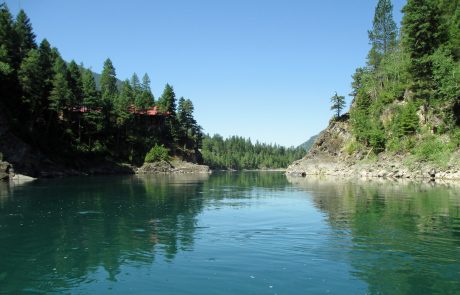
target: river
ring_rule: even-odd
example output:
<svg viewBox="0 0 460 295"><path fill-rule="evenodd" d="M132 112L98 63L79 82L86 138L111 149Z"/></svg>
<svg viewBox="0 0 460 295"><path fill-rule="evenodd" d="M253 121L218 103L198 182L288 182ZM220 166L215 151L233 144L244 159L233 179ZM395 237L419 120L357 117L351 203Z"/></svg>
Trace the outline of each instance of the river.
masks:
<svg viewBox="0 0 460 295"><path fill-rule="evenodd" d="M84 177L42 180L22 185L0 184L0 294L244 294L460 294L460 184L407 183L376 181L345 180L325 178L289 178L278 172L245 172L241 173L216 173L211 175Z"/></svg>

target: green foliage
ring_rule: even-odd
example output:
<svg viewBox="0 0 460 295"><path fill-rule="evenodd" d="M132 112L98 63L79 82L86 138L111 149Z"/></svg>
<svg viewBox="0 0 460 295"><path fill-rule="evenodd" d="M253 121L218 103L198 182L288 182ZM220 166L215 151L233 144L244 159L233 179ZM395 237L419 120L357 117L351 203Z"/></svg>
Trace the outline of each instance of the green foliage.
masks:
<svg viewBox="0 0 460 295"><path fill-rule="evenodd" d="M336 91L335 94L335 95L331 97L331 110L335 111L336 113L336 118L339 118L341 113L345 106L346 105L345 98L344 96L339 96Z"/></svg>
<svg viewBox="0 0 460 295"><path fill-rule="evenodd" d="M305 155L306 151L303 147L295 148L286 148L281 146L264 144L257 142L253 144L250 139L246 139L242 137L234 136L225 139L221 136L217 134L212 137L208 135L203 139L203 145L202 152L205 164L216 169L233 169L237 170L246 169L266 169L285 168L294 161L301 158Z"/></svg>
<svg viewBox="0 0 460 295"><path fill-rule="evenodd" d="M369 56L368 67L358 68L353 76L352 86L353 90L351 94L354 98L350 112L350 121L352 132L358 144L364 145L358 149L372 148L377 153L384 150L395 152L413 152L420 158L428 156L429 152L441 145L429 137L421 139L429 141L424 145L419 145L419 134L431 128L430 124L434 124L436 132L441 134L449 132L453 142L456 126L460 121L460 68L456 45L460 37L460 18L460 1L430 0L408 0L403 12L402 42L394 38L395 32L391 16L390 1L380 0L377 6L373 30L368 33L372 48ZM376 36L384 36L383 24L393 28L387 31L392 43L389 50L383 50L384 39L378 38L380 42L376 43ZM420 122L418 110L425 117L425 122ZM443 158L438 154L433 153L431 160ZM441 118L442 122L430 122L431 118ZM383 19L383 15L387 16L388 21L378 23ZM354 151L354 146L348 148ZM376 30L382 34L375 34Z"/></svg>
<svg viewBox="0 0 460 295"><path fill-rule="evenodd" d="M81 106L83 101L83 89L82 74L82 70L80 66L79 67L73 59L68 65L68 71L67 78L70 90L71 90L74 101L71 102L72 106Z"/></svg>
<svg viewBox="0 0 460 295"><path fill-rule="evenodd" d="M162 145L154 145L146 155L145 158L145 163L149 163L161 161L169 161L170 157L169 156L169 150Z"/></svg>
<svg viewBox="0 0 460 295"><path fill-rule="evenodd" d="M362 144L355 140L351 140L346 144L344 149L347 154L350 155L351 155L356 152L364 149L364 147Z"/></svg>
<svg viewBox="0 0 460 295"><path fill-rule="evenodd" d="M173 153L192 154L199 155L202 138L201 128L193 117L193 105L189 99L182 106L181 123L177 118L175 96L172 86L168 85L163 96L164 113L146 113L146 109L154 106L155 102L150 86L150 79L146 73L141 82L135 73L132 80L123 82L119 89L114 66L109 58L104 62L103 73L99 76L72 61L67 64L61 57L57 49L52 47L45 38L37 48L30 21L22 10L14 20L5 4L0 4L0 106L6 115L8 126L13 133L41 152L59 159L71 159L76 158L76 162L82 160L106 158L110 160L142 164L148 149L156 144L165 144ZM100 91L98 90L95 77L100 77Z"/></svg>
<svg viewBox="0 0 460 295"><path fill-rule="evenodd" d="M375 68L378 67L383 57L395 47L397 43L396 39L397 37L397 27L393 17L393 6L390 0L379 0L375 11L372 30L368 32L370 42L372 46L371 50L368 56L369 65Z"/></svg>
<svg viewBox="0 0 460 295"><path fill-rule="evenodd" d="M16 18L14 25L14 32L16 36L16 62L18 66L27 54L28 51L37 47L35 40L36 37L32 30L32 26L28 17L23 10L20 10Z"/></svg>
<svg viewBox="0 0 460 295"><path fill-rule="evenodd" d="M115 100L118 94L117 82L115 69L109 57L104 63L103 70L101 75L100 86L102 98L106 104L109 104Z"/></svg>
<svg viewBox="0 0 460 295"><path fill-rule="evenodd" d="M415 134L419 126L419 118L417 114L417 109L416 104L412 102L408 103L404 106L399 107L396 112L394 119L392 121L391 129L393 137L399 138L408 135Z"/></svg>
<svg viewBox="0 0 460 295"><path fill-rule="evenodd" d="M73 94L68 83L67 76L67 67L65 63L61 58L57 58L55 62L54 69L54 76L52 82L52 89L50 93L49 100L49 105L50 109L59 112L63 111L64 109L68 109L72 106L73 98Z"/></svg>
<svg viewBox="0 0 460 295"><path fill-rule="evenodd" d="M414 155L418 161L423 161L432 162L439 165L445 166L448 162L455 147L452 144L443 142L439 137L433 136L428 136L419 141L419 142L414 148Z"/></svg>
<svg viewBox="0 0 460 295"><path fill-rule="evenodd" d="M409 54L411 61L409 69L413 79L413 89L417 98L424 99L428 102L431 97L434 86L432 82L432 62L430 57L443 42L445 42L446 36L444 28L442 25L442 15L438 5L437 0L409 0L403 10L404 14L403 21L403 38L404 46Z"/></svg>
<svg viewBox="0 0 460 295"><path fill-rule="evenodd" d="M165 88L162 95L161 96L158 101L158 104L160 111L168 113L172 114L170 115L175 115L176 105L176 96L174 90L172 86L168 84L166 84Z"/></svg>
<svg viewBox="0 0 460 295"><path fill-rule="evenodd" d="M457 100L460 96L460 64L455 62L452 55L450 50L445 47L440 47L431 57L433 68L433 78L436 83L437 87L435 94L436 98L441 100L445 100L452 101Z"/></svg>

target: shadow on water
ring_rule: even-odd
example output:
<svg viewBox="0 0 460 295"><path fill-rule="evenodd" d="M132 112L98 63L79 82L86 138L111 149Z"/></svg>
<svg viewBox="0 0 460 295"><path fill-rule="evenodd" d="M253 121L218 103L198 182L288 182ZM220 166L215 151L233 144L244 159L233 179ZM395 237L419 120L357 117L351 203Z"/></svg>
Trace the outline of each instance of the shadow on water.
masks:
<svg viewBox="0 0 460 295"><path fill-rule="evenodd" d="M316 207L326 214L327 221L336 232L335 237L342 237L346 242L339 244L347 248L349 262L355 271L354 276L367 282L369 294L459 294L460 286L460 182L444 183L420 182L344 180L326 177L309 177L307 178L288 178L290 183L309 192Z"/></svg>
<svg viewBox="0 0 460 295"><path fill-rule="evenodd" d="M57 290L71 287L73 281L75 285L84 280L87 274L95 271L102 267L105 271L109 280L116 281L122 264L145 265L152 264L157 256L161 255L165 261L173 260L178 251L187 251L192 249L195 226L195 219L202 209L202 198L197 197L208 175L175 177L168 176L158 177L107 177L73 178L39 181L21 186L0 185L0 292L12 293L27 290Z"/></svg>

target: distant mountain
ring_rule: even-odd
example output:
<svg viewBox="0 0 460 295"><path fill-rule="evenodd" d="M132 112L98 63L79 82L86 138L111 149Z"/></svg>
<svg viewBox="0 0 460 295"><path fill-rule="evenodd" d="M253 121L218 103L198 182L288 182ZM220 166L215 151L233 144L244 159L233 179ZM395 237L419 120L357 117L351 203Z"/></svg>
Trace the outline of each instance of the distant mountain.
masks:
<svg viewBox="0 0 460 295"><path fill-rule="evenodd" d="M311 150L310 149L313 145L315 141L319 134L315 135L311 137L305 142L298 146L300 148L302 148L306 150L307 151Z"/></svg>

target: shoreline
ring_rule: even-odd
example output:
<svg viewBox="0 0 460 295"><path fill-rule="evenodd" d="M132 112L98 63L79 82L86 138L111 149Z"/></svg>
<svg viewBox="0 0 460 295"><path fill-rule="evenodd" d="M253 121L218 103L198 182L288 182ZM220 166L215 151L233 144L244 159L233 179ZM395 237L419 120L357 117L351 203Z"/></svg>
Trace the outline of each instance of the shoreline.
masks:
<svg viewBox="0 0 460 295"><path fill-rule="evenodd" d="M372 178L391 179L424 180L441 180L460 181L460 167L454 164L441 167L435 164L427 162L414 162L410 165L404 163L408 156L391 156L383 155L374 162L352 161L345 160L340 162L336 159L329 157L318 157L306 158L297 161L290 165L286 171L286 175L297 177L316 176L331 176L351 178Z"/></svg>

